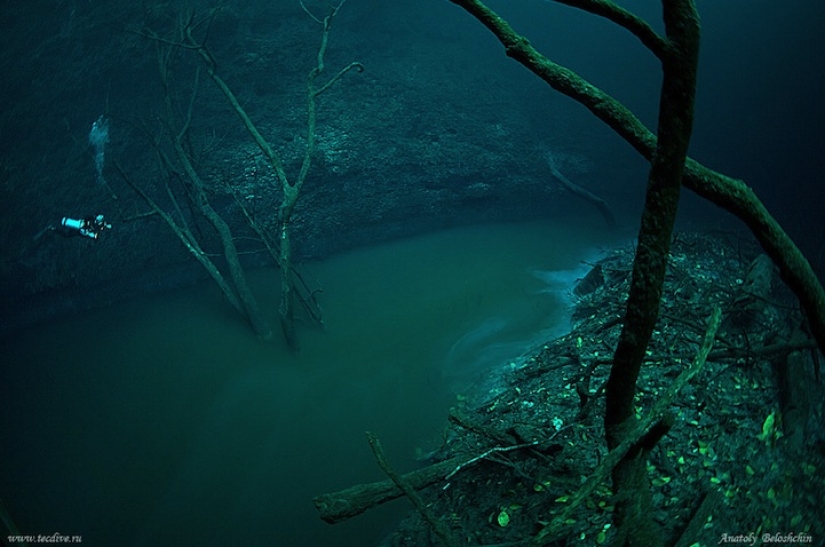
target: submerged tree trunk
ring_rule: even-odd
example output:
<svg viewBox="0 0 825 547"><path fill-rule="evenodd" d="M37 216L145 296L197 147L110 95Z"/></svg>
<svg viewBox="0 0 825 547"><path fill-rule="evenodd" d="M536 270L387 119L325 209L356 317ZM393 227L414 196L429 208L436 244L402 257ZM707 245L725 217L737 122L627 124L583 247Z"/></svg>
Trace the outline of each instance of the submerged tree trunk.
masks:
<svg viewBox="0 0 825 547"><path fill-rule="evenodd" d="M290 350L294 352L301 348L295 331L294 318L294 283L292 275L292 255L289 219L280 221L280 259L281 281L281 298L279 308L279 314L283 335Z"/></svg>
<svg viewBox="0 0 825 547"><path fill-rule="evenodd" d="M662 58L663 81L660 99L657 148L652 161L628 298L626 314L606 387L605 429L608 448L612 449L619 445L627 432L636 422L634 404L636 383L641 365L658 317L673 229L677 212L682 178L692 129L699 46L699 20L693 0L662 0L668 47ZM663 534L652 518L652 496L646 468L649 451L654 447L638 445L629 451L612 471L614 493L617 497L615 520L626 546L651 547L663 544Z"/></svg>
<svg viewBox="0 0 825 547"><path fill-rule="evenodd" d="M270 339L272 335L271 329L260 313L256 300L248 284L229 225L210 204L206 192L206 186L193 164L191 157L191 148L188 144L193 108L200 80L196 75L187 108L180 110L173 99L172 83L174 58L180 44L159 39L156 34L150 32L145 35L156 42L159 74L164 91L165 113L161 120L166 129L168 140L174 153L175 162L157 142L153 142L161 164L171 178L189 182L183 185L187 189L189 201L204 217L217 233L229 271L228 281L209 256L204 252L190 228L174 192L167 183L167 193L177 213L178 220L168 213L162 210L155 200L128 180L124 173L120 172L127 181L169 226L214 279L229 302L247 321L259 338ZM176 118L179 111L183 114L178 124ZM179 28L180 35L185 36L185 29Z"/></svg>
<svg viewBox="0 0 825 547"><path fill-rule="evenodd" d="M320 87L316 87L316 79L325 69L325 58L331 22L343 4L343 0L336 5L329 4L330 13L322 19L313 15L302 5L305 11L317 22L323 25L321 42L316 57L316 64L309 73L307 81L307 130L305 150L300 170L294 182L290 182L283 167L283 161L263 136L227 84L215 71L216 63L206 47L193 38L191 25L183 29L187 41L186 47L196 50L205 63L207 72L224 95L261 151L266 156L283 192L283 198L278 212L279 242L278 265L281 271L279 316L284 338L290 350L297 351L300 347L294 325L294 312L295 286L293 276L291 236L291 218L299 197L301 188L308 175L315 149L316 115L316 107L317 97L326 90L351 69L363 70L363 66L355 61L342 69Z"/></svg>
<svg viewBox="0 0 825 547"><path fill-rule="evenodd" d="M218 213L207 203L202 203L200 207L201 212L213 226L218 234L224 250L224 254L237 295L243 307L243 313L257 335L264 340L269 340L272 336L272 332L269 326L260 313L256 300L248 284L244 270L241 264L231 231L228 225Z"/></svg>
<svg viewBox="0 0 825 547"><path fill-rule="evenodd" d="M628 23L627 14L610 2L599 3L613 8L612 15L622 15L625 21L651 41L651 47L661 60L664 74L659 109L658 136L652 158L625 319L606 388L605 428L608 448L615 449L634 427L636 422L634 405L635 389L639 371L658 316L669 250L692 128L699 45L699 20L693 0L662 0L666 33L666 39L645 33L651 29L634 18ZM647 453L652 447L639 444L630 450L613 469L613 488L616 495L616 521L619 537L618 545L653 547L663 544L663 536L652 518L652 497L646 471ZM586 98L600 112L605 111L605 95L588 85L584 87L580 78L543 58L503 20L478 0L454 0L477 17L499 36L510 54L535 70L551 83L572 91L578 97ZM569 2L575 5L594 7L591 2Z"/></svg>

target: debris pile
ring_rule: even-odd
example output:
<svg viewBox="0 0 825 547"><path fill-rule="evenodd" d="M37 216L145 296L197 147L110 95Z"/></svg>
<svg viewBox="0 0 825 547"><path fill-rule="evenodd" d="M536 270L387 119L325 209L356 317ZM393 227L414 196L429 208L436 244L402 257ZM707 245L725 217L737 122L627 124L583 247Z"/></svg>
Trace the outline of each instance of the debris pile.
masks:
<svg viewBox="0 0 825 547"><path fill-rule="evenodd" d="M825 539L825 522L820 517L825 495L825 389L819 375L818 352L789 293L775 278L772 262L752 245L706 234L680 233L674 239L659 320L637 383L637 416L643 418L663 396L674 426L657 445L648 467L657 523L662 527L666 545L716 545L725 537L791 534L798 542L815 544ZM605 381L621 329L632 267L633 248L619 248L599 260L573 290L572 332L548 343L515 367L508 363L495 386L485 382L483 392L462 396L450 414L442 445L426 467L385 481L315 498L322 519L337 523L384 501L402 496L413 489L417 507L383 543L387 546L470 545L526 545L545 529L545 545L598 545L610 543L613 503L609 479L600 482L585 498L574 496L606 457L603 423ZM697 377L678 391L665 396L675 379L694 363L714 308L722 309L722 321L710 353ZM552 522L558 531L547 537L545 528ZM564 522L553 522L566 509Z"/></svg>

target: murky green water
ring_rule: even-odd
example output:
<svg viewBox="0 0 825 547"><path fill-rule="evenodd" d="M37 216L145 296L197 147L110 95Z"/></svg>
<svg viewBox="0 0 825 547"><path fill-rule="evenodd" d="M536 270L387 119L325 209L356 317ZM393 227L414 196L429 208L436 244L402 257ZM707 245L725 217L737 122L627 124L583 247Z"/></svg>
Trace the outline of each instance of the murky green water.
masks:
<svg viewBox="0 0 825 547"><path fill-rule="evenodd" d="M300 328L303 350L294 358L277 343L260 343L229 310L212 284L42 326L3 342L0 384L0 494L23 532L76 534L88 545L281 545L367 546L376 544L409 506L403 499L333 527L320 521L310 501L313 495L385 478L374 462L363 432L377 433L392 463L402 472L416 467L415 450L435 448L450 403L473 382L519 356L544 335L563 329L566 321L560 288L576 274L563 274L548 286L549 271L574 269L606 237L600 232L578 227L533 223L464 228L348 253L309 266L322 285L327 331ZM278 279L274 271L254 272L252 282L274 327Z"/></svg>

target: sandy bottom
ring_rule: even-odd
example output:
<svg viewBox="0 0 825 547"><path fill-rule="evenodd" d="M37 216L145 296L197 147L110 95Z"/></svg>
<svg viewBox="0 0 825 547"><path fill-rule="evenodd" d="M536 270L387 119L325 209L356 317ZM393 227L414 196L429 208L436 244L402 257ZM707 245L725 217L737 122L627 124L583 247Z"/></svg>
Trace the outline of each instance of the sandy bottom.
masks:
<svg viewBox="0 0 825 547"><path fill-rule="evenodd" d="M333 527L320 521L310 501L314 495L385 478L374 462L363 432L370 430L379 436L389 459L400 472L416 468L416 453L436 448L449 405L475 382L489 378L537 344L567 328L565 291L581 273L581 260L593 258L607 238L601 231L548 223L467 227L350 252L307 266L321 284L327 331L298 325L303 348L299 356L288 355L280 341L260 343L209 284L38 327L2 342L0 384L0 495L23 533L80 535L86 545L290 545L375 546L410 505L402 499ZM277 328L277 272L265 270L252 273L251 283L272 326Z"/></svg>

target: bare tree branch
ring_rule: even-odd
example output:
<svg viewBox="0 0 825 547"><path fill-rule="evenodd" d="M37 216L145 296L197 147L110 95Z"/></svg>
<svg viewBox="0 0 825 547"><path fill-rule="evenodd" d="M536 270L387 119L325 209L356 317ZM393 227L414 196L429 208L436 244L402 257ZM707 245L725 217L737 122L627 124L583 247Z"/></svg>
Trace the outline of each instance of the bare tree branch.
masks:
<svg viewBox="0 0 825 547"><path fill-rule="evenodd" d="M740 180L724 175L706 167L691 158L687 158L682 182L685 187L743 220L779 269L781 277L798 298L811 324L811 330L821 351L825 352L825 290L807 260L793 241L772 216L750 187ZM554 63L535 49L502 18L478 0L451 0L479 19L504 45L506 54L523 65L559 92L572 98L583 105L624 139L648 161L652 160L658 139L627 107L571 70Z"/></svg>
<svg viewBox="0 0 825 547"><path fill-rule="evenodd" d="M578 8L588 12L605 18L626 29L633 34L649 49L658 57L663 60L671 46L667 40L654 31L647 22L625 9L608 0L552 0L558 3Z"/></svg>

